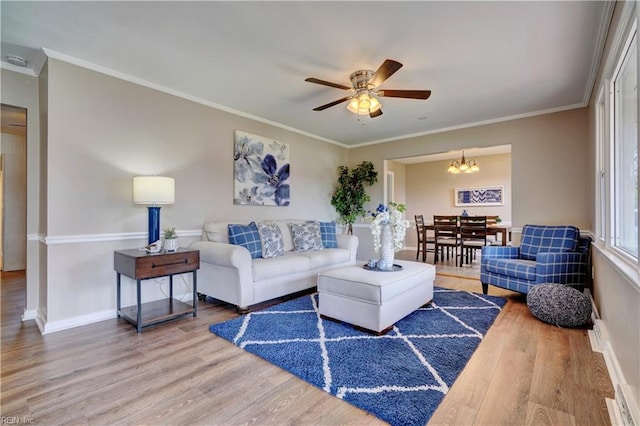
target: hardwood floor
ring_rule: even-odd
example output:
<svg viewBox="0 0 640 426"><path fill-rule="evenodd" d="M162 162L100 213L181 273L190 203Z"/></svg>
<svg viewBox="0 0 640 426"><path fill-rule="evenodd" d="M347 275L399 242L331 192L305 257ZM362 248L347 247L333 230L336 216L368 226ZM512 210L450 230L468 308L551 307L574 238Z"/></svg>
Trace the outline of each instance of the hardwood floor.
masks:
<svg viewBox="0 0 640 426"><path fill-rule="evenodd" d="M220 425L253 424L385 424L373 416L320 390L210 333L207 325L236 317L235 310L222 303L200 301L197 319L189 317L147 329L139 335L129 323L115 319L42 336L33 321L20 322L25 301L24 272L2 272L1 278L1 374L0 413L4 423L18 418L22 424L213 424ZM613 398L613 391L602 356L591 351L585 329L562 329L540 322L531 316L521 295L492 288L489 293L508 297L508 303L428 424L506 424L607 425L609 421L604 397ZM480 285L473 267L457 268L451 264L438 264L437 286L480 292ZM401 252L398 257L413 260L415 252Z"/></svg>

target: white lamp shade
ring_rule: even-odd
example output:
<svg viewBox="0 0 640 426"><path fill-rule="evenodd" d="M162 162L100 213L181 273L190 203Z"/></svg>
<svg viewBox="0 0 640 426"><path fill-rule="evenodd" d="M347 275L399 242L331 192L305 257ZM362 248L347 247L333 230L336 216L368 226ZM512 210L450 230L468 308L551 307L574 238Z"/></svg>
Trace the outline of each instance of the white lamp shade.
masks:
<svg viewBox="0 0 640 426"><path fill-rule="evenodd" d="M153 205L166 204L173 204L175 200L175 183L174 178L157 176L139 176L133 178L133 199L135 204L149 204Z"/></svg>

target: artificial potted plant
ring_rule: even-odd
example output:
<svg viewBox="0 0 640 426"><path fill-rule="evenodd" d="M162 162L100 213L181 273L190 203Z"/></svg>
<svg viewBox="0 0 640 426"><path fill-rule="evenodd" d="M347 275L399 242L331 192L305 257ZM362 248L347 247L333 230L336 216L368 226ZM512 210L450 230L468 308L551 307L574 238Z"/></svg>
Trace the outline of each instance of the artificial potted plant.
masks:
<svg viewBox="0 0 640 426"><path fill-rule="evenodd" d="M368 161L364 161L352 170L345 166L339 166L340 174L338 180L338 185L333 194L331 200L331 204L336 210L340 217L340 221L348 226L348 234L353 234L352 225L359 216L365 216L364 204L371 200L365 190L365 186L371 186L377 182L377 174L372 163Z"/></svg>
<svg viewBox="0 0 640 426"><path fill-rule="evenodd" d="M165 250L169 252L173 252L177 250L178 246L178 241L176 232L175 227L169 227L164 230L164 243L163 245Z"/></svg>

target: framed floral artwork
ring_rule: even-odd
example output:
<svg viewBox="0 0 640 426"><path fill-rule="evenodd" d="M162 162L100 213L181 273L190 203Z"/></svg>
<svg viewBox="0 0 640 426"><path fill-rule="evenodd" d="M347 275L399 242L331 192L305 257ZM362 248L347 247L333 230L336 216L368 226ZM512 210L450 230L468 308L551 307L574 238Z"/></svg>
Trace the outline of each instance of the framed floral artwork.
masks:
<svg viewBox="0 0 640 426"><path fill-rule="evenodd" d="M234 204L243 205L286 206L290 205L290 154L289 145L278 141L247 133L239 130L234 130Z"/></svg>

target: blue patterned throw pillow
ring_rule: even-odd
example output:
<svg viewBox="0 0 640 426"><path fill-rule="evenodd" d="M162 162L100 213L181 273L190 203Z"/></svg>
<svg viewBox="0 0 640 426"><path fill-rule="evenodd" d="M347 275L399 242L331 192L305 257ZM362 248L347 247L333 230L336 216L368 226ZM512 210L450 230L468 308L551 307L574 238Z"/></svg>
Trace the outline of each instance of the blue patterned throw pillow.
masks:
<svg viewBox="0 0 640 426"><path fill-rule="evenodd" d="M302 224L288 223L291 230L293 243L295 252L304 252L320 250L324 249L321 236L320 225L318 222L309 222Z"/></svg>
<svg viewBox="0 0 640 426"><path fill-rule="evenodd" d="M258 229L254 221L248 225L232 224L228 224L228 232L229 242L235 245L239 245L248 249L252 258L258 258L262 257L262 247Z"/></svg>
<svg viewBox="0 0 640 426"><path fill-rule="evenodd" d="M337 248L338 246L337 238L336 233L336 223L332 221L333 222L319 222L320 227L321 237L324 248Z"/></svg>
<svg viewBox="0 0 640 426"><path fill-rule="evenodd" d="M259 235L262 246L262 258L268 258L280 256L284 254L284 245L282 233L279 227L276 223L259 222L257 225Z"/></svg>

